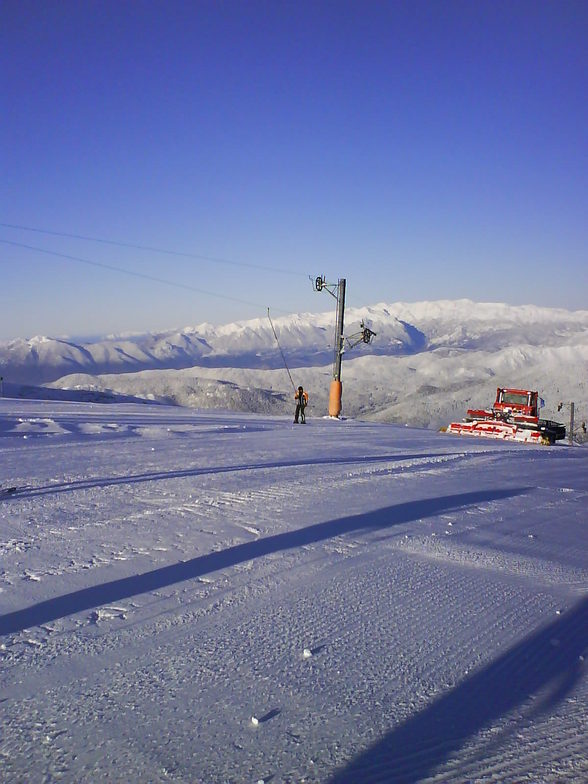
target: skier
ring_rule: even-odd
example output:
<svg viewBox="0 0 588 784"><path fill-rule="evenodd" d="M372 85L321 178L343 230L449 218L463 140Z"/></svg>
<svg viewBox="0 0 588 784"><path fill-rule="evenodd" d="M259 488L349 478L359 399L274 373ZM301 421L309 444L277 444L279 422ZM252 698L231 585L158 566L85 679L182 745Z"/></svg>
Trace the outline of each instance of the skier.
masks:
<svg viewBox="0 0 588 784"><path fill-rule="evenodd" d="M305 408L308 403L308 393L304 390L302 386L299 386L295 394L296 407L295 414L294 423L299 423L299 418L301 424L305 424Z"/></svg>

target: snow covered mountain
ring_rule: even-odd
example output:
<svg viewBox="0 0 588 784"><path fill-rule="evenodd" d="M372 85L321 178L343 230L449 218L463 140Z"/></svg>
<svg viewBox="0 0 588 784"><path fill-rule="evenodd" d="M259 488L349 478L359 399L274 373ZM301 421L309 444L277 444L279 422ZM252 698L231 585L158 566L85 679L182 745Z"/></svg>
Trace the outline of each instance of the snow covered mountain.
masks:
<svg viewBox="0 0 588 784"><path fill-rule="evenodd" d="M465 404L486 405L493 400L496 385L538 388L548 403L547 415L554 416L558 401L575 401L580 418L588 415L588 312L459 300L431 302L383 304L346 310L346 336L358 332L362 321L378 334L370 345L363 344L346 353L343 369L345 415L435 428L463 412ZM39 337L0 344L0 373L7 383L40 385L52 382L53 387L105 395L123 395L202 408L224 408L262 413L282 413L290 409L291 385L268 318L261 318L217 327L207 324L163 333L115 336L87 343ZM333 356L334 312L297 314L273 319L283 353L295 379L310 390L314 415L325 412Z"/></svg>
<svg viewBox="0 0 588 784"><path fill-rule="evenodd" d="M101 373L120 373L150 369L177 369L196 366L270 368L283 366L269 319L265 318L230 324L218 327L207 324L162 333L113 336L87 343L79 343L61 338L36 337L11 341L0 345L0 364L6 377L17 383L47 383L72 372ZM332 359L333 313L300 314L274 319L282 347L288 352L288 362L293 366L326 364ZM370 319L380 329L381 337L375 352L381 354L411 353L426 348L426 338L413 326L404 322L385 306L349 311L347 321L358 328L361 318Z"/></svg>

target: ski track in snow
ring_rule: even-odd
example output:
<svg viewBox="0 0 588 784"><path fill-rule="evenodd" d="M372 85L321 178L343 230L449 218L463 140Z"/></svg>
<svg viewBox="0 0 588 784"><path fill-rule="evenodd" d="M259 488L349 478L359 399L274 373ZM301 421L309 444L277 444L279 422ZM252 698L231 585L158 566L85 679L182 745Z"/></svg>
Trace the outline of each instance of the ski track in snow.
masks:
<svg viewBox="0 0 588 784"><path fill-rule="evenodd" d="M0 694L4 729L0 744L1 781L226 782L535 782L584 782L588 780L588 694L585 659L588 654L588 450L485 443L392 426L313 419L306 428L292 427L290 420L146 406L74 404L0 400L2 483L23 488L0 502Z"/></svg>

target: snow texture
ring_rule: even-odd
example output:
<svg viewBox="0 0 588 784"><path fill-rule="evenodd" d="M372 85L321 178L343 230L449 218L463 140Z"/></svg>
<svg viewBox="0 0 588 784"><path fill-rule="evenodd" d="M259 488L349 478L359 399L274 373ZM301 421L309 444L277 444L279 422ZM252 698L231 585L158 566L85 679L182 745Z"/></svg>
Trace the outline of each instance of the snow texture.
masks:
<svg viewBox="0 0 588 784"><path fill-rule="evenodd" d="M18 486L16 494L0 496L0 700L3 715L0 742L1 782L166 782L214 784L253 782L389 783L538 782L552 784L588 782L588 449L560 444L550 447L484 442L395 425L309 416L307 427L293 426L290 417L199 411L161 405L0 399L1 486Z"/></svg>

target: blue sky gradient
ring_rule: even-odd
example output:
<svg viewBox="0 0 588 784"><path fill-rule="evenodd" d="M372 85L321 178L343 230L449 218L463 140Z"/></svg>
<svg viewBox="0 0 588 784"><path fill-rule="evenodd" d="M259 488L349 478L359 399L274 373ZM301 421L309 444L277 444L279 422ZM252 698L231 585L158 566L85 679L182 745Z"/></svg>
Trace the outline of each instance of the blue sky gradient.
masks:
<svg viewBox="0 0 588 784"><path fill-rule="evenodd" d="M0 131L3 188L0 215L0 340L29 335L88 335L224 322L276 313L330 309L332 301L312 291L308 276L347 277L349 304L460 298L583 309L587 307L588 4L584 1L388 2L237 0L98 2L5 0L0 11L3 124ZM191 254L182 256L63 237L60 232Z"/></svg>

